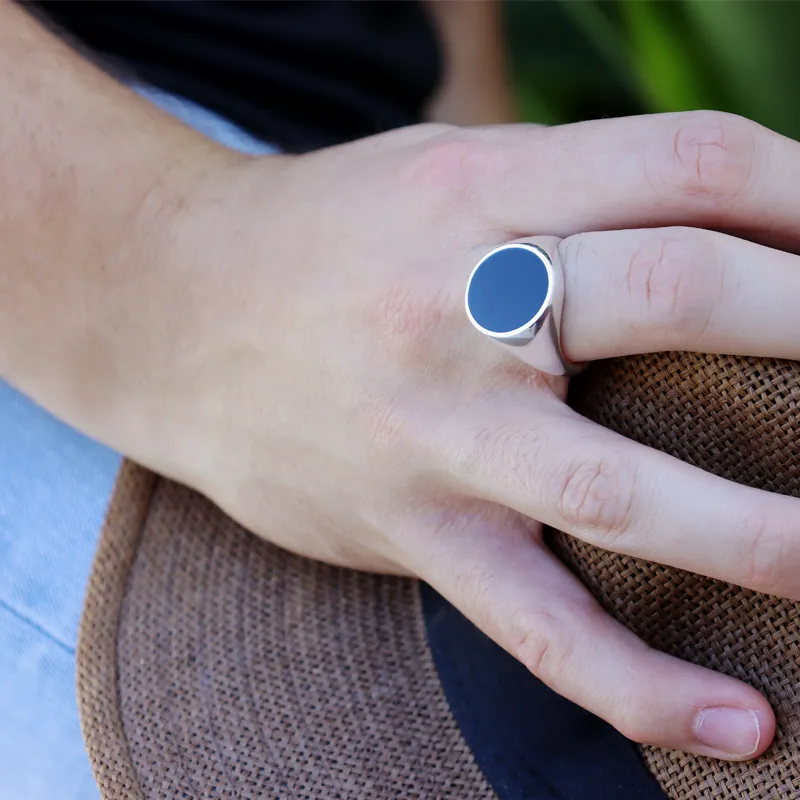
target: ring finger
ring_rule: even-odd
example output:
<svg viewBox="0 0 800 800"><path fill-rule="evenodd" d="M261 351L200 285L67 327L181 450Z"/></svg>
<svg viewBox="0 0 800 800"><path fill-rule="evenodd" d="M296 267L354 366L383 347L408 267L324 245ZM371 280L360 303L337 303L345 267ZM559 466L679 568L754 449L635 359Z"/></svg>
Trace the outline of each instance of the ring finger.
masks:
<svg viewBox="0 0 800 800"><path fill-rule="evenodd" d="M565 301L561 324L562 345L568 359L578 362L638 353L673 350L798 359L800 355L800 315L796 312L800 291L800 261L799 257L720 233L690 228L661 228L579 234L558 242L550 237L533 238L560 259L564 273Z"/></svg>

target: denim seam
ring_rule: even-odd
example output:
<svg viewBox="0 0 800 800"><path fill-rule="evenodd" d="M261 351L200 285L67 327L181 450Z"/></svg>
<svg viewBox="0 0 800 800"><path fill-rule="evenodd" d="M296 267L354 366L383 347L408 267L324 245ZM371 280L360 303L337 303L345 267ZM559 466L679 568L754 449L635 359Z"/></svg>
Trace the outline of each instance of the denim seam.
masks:
<svg viewBox="0 0 800 800"><path fill-rule="evenodd" d="M75 648L62 641L39 624L22 613L1 599L0 600L0 611L5 611L18 620L26 624L47 639L61 648L68 653L74 656L75 652Z"/></svg>

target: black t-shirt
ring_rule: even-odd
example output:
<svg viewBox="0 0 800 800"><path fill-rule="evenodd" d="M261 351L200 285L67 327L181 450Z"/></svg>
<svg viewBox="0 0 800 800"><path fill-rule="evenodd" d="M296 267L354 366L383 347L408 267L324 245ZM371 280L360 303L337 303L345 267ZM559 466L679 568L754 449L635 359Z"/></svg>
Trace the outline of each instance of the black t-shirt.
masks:
<svg viewBox="0 0 800 800"><path fill-rule="evenodd" d="M111 70L183 96L220 113L256 135L292 151L309 150L417 122L439 78L440 52L426 11L418 2L398 1L330 0L282 2L195 2L159 0L152 2L67 2L61 1L35 4L66 37L95 53Z"/></svg>

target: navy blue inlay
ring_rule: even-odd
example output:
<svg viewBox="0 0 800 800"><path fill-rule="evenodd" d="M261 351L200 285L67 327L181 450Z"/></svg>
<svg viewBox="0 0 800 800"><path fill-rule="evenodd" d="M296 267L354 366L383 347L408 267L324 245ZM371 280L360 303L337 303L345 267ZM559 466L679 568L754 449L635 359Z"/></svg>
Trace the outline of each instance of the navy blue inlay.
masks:
<svg viewBox="0 0 800 800"><path fill-rule="evenodd" d="M501 800L668 800L645 766L634 744L603 721L553 692L489 639L430 587L421 585L423 609L430 649L453 716L485 777Z"/></svg>
<svg viewBox="0 0 800 800"><path fill-rule="evenodd" d="M486 259L472 276L468 291L467 303L473 317L478 324L488 331L499 334L513 331L530 322L540 311L546 299L549 286L549 276L542 258L532 249L525 247L515 247L496 251Z"/></svg>

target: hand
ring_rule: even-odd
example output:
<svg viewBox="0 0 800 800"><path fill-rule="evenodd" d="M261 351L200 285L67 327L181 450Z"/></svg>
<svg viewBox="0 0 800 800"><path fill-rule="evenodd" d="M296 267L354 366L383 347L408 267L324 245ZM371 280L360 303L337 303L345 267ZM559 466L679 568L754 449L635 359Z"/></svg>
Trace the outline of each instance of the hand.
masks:
<svg viewBox="0 0 800 800"><path fill-rule="evenodd" d="M795 256L686 224L796 237L800 146L737 117L700 113L613 120L549 129L525 126L462 131L436 126L415 127L306 156L244 161L222 171L173 223L165 285L182 286L180 315L168 311L171 336L148 369L150 436L116 443L139 460L203 491L244 525L283 547L336 564L418 576L426 580L549 686L602 717L635 741L725 758L744 759L764 751L774 735L774 717L765 699L748 685L650 649L602 611L586 590L543 545L541 524L554 526L597 545L769 592L800 598L800 500L736 485L625 439L581 418L564 404L566 381L535 372L469 326L463 307L464 285L474 262L498 244L537 232L551 235L531 239L561 258L567 277L562 339L569 359L581 361L656 350L690 350L796 358L800 356L800 263Z"/></svg>

